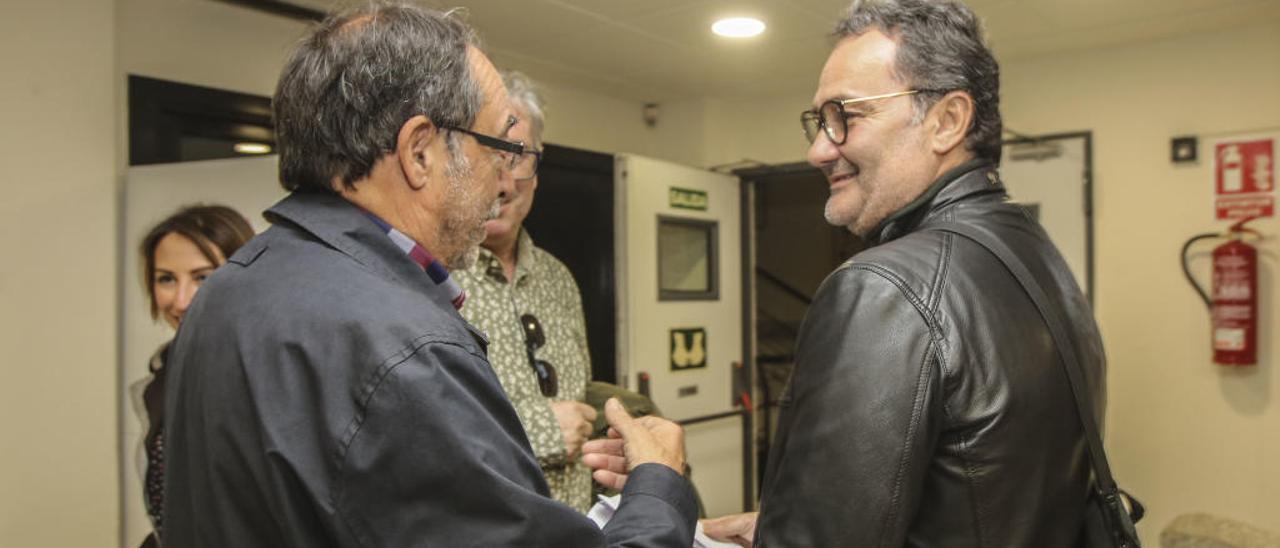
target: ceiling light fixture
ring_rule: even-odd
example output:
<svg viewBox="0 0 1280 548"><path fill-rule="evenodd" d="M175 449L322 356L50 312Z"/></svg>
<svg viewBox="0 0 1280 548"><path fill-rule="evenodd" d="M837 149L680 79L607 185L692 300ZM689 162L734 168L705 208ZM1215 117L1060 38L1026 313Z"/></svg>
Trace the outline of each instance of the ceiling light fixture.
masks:
<svg viewBox="0 0 1280 548"><path fill-rule="evenodd" d="M765 29L765 24L760 20L753 18L726 18L715 22L712 26L712 31L716 34L721 36L737 38L742 38L755 36L761 34Z"/></svg>
<svg viewBox="0 0 1280 548"><path fill-rule="evenodd" d="M260 155L272 152L271 146L263 143L245 142L235 143L233 147L234 151L241 154L245 154Z"/></svg>

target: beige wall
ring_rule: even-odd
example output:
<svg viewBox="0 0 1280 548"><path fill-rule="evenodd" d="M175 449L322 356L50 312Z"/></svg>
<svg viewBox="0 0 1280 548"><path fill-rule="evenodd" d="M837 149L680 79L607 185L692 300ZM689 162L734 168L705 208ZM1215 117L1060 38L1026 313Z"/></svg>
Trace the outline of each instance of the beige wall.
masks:
<svg viewBox="0 0 1280 548"><path fill-rule="evenodd" d="M186 83L270 96L287 51L304 33L307 25L296 21L207 0L118 0L119 63L122 73L144 75ZM541 87L549 106L545 140L560 145L606 152L628 152L700 166L704 155L704 111L702 101L671 102L660 106L660 122L652 128L645 126L641 114L643 103L609 97L561 85L546 84Z"/></svg>
<svg viewBox="0 0 1280 548"><path fill-rule="evenodd" d="M192 84L269 96L273 92L279 71L289 47L304 34L306 25L300 22L210 0L117 0L118 62L121 73L148 76Z"/></svg>
<svg viewBox="0 0 1280 548"><path fill-rule="evenodd" d="M707 128L702 100L666 103L659 106L659 122L653 127L646 126L642 117L643 103L609 97L546 83L539 88L547 104L544 141L560 145L611 153L633 153L695 166L703 165L704 135Z"/></svg>
<svg viewBox="0 0 1280 548"><path fill-rule="evenodd" d="M811 92L792 96L765 97L756 99L708 100L706 119L709 128L702 165L711 166L747 161L768 164L803 162L807 146L799 120L801 111L807 109L812 99ZM813 83L816 88L817 77L815 73Z"/></svg>
<svg viewBox="0 0 1280 548"><path fill-rule="evenodd" d="M1097 310L1111 362L1107 442L1120 480L1144 498L1151 512L1140 528L1150 544L1174 516L1190 511L1209 511L1280 530L1280 377L1275 370L1280 363L1276 340L1280 290L1275 283L1280 267L1279 224L1274 218L1256 226L1272 237L1263 246L1261 364L1237 371L1210 364L1208 314L1182 277L1177 261L1181 243L1196 233L1225 228L1211 219L1209 161L1195 167L1175 167L1169 160L1169 138L1185 134L1231 134L1268 126L1280 134L1280 22L1244 30L1196 35L1156 43L1016 61L1004 65L1004 112L1007 124L1027 134L1091 129L1094 133L1096 226ZM1202 279L1207 280L1207 259L1197 261ZM1201 156L1210 155L1202 137Z"/></svg>
<svg viewBox="0 0 1280 548"><path fill-rule="evenodd" d="M0 543L12 547L115 546L117 526L114 391L116 379L114 200L115 149L115 97L113 51L112 0L69 0L62 2L25 2L8 4L0 24L0 162L4 167L5 196L0 201L0 350L0 429L4 438L0 464Z"/></svg>

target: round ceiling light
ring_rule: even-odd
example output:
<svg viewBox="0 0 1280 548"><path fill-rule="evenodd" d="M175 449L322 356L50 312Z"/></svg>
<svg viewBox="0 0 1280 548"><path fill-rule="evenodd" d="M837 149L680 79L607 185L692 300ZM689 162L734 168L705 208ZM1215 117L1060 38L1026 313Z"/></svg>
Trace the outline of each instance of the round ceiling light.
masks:
<svg viewBox="0 0 1280 548"><path fill-rule="evenodd" d="M716 34L721 36L737 38L751 37L761 34L765 29L765 25L762 21L752 18L726 18L715 22L712 26L712 31Z"/></svg>
<svg viewBox="0 0 1280 548"><path fill-rule="evenodd" d="M271 153L272 149L271 146L263 143L247 142L242 142L234 144L233 149L236 153L245 154L258 155Z"/></svg>

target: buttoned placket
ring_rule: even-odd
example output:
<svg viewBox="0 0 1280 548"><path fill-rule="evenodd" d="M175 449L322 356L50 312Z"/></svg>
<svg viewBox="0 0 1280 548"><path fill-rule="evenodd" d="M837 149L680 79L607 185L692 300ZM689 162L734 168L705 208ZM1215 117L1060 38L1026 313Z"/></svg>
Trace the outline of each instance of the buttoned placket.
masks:
<svg viewBox="0 0 1280 548"><path fill-rule="evenodd" d="M501 259L492 253L489 257L490 264L486 271L486 276L493 278L500 282L505 302L509 305L506 317L516 324L517 331L521 336L521 343L527 354L526 330L520 318L524 314L534 314L533 310L528 310L521 296L521 286L525 285L530 274L518 260L513 271L513 280L507 280ZM528 367L532 368L533 364L529 362ZM526 356L525 361L529 361Z"/></svg>

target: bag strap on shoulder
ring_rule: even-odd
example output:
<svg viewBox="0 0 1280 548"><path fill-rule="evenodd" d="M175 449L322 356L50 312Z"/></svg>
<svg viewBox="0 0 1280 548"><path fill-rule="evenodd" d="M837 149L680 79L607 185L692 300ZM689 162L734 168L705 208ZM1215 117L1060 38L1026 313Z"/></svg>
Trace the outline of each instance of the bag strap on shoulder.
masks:
<svg viewBox="0 0 1280 548"><path fill-rule="evenodd" d="M1022 260L1002 241L989 230L984 228L951 222L929 228L958 235L973 241L993 254L1017 280L1034 304L1051 333L1073 394L1078 415L1082 424L1099 494L1106 499L1119 498L1118 488L1113 478L1098 429L1098 424L1089 401L1089 393L1075 348L1068 337L1064 322L1055 308L1048 306L1048 297Z"/></svg>

